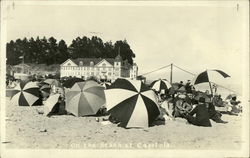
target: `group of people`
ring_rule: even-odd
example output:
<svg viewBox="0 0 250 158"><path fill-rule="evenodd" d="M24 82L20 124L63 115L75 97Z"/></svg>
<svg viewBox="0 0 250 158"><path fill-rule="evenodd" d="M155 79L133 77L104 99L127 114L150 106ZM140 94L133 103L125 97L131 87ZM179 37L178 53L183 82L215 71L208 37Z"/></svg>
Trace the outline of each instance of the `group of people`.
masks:
<svg viewBox="0 0 250 158"><path fill-rule="evenodd" d="M204 97L198 95L194 89L190 84L188 81L186 85L180 85L185 86L186 90L182 92L176 92L172 95L161 93L161 91L157 92L158 96L158 102L160 106L161 115L157 118L160 120L167 120L165 119L174 120L177 116L187 120L187 122L194 125L199 126L211 127L210 119L217 123L229 123L221 119L222 113L216 110L215 106L220 107L226 107L227 111L225 112L231 115L238 115L242 110L240 105L240 101L237 101L237 96L233 96L230 101L227 102L223 101L220 95L216 95L212 96L207 90L204 94L203 92Z"/></svg>
<svg viewBox="0 0 250 158"><path fill-rule="evenodd" d="M163 92L161 91L156 92L158 100L160 111L160 115L157 119L164 120L173 120L178 117L185 119L191 124L199 126L203 126L210 127L211 125L210 119L218 123L228 123L220 118L223 116L220 112L215 109L215 106L220 107L227 107L227 113L233 115L239 115L237 114L243 111L240 105L241 102L237 100L237 96L232 96L227 102L222 100L221 95L216 95L212 96L208 91L204 92L209 99L202 97L196 97L197 95L195 89L191 84L189 79L185 85L182 81L178 84L178 88L184 87L186 91L174 91L170 92L169 90ZM56 114L66 114L65 108L65 104L64 100L65 98L64 93L64 89L61 87L56 87L55 85L51 85L50 95L52 94L59 93L60 95L58 102L54 109L53 109L49 115ZM14 87L18 84L18 80L9 80L7 86ZM105 108L101 108L98 114L103 115L107 115L107 112ZM41 97L45 103L45 101L48 97L48 96L41 94ZM117 121L111 118L110 121ZM64 82L61 79L60 82Z"/></svg>

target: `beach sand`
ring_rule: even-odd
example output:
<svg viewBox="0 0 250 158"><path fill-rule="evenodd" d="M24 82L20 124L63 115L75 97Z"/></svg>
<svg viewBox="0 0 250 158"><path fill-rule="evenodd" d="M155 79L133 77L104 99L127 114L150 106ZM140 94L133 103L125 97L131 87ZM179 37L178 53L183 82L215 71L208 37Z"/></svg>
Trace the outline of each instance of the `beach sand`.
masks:
<svg viewBox="0 0 250 158"><path fill-rule="evenodd" d="M38 113L37 110L42 110L43 106L24 107L16 106L10 104L9 98L6 98L6 138L4 143L6 148L25 149L23 148L42 149L73 149L77 148L81 149L88 148L115 149L119 148L124 149L157 149L161 148L174 149L224 149L228 149L237 150L241 148L241 116L222 115L222 119L230 123L224 124L217 124L211 120L212 126L214 127L199 127L188 124L184 119L178 118L173 121L166 121L164 125L157 125L144 129L126 129L119 127L115 124L110 124L104 125L100 122L97 122L95 117L75 117L71 115L58 115L50 117L50 118ZM106 117L98 117L101 119Z"/></svg>

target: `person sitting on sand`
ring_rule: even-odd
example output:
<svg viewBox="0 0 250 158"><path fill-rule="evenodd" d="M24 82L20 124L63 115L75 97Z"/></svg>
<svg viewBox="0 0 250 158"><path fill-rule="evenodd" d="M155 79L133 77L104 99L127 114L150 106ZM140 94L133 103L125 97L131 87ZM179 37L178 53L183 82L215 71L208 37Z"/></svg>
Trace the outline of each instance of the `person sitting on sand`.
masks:
<svg viewBox="0 0 250 158"><path fill-rule="evenodd" d="M180 87L184 86L183 81L180 81L179 85L178 83L178 88L182 88Z"/></svg>
<svg viewBox="0 0 250 158"><path fill-rule="evenodd" d="M240 105L241 102L239 101L237 101L237 97L236 96L232 97L232 99L230 100L230 104L228 109L230 110L228 110L230 114L235 115L236 115L242 111L242 109Z"/></svg>
<svg viewBox="0 0 250 158"><path fill-rule="evenodd" d="M216 107L221 107L225 106L225 104L222 99L221 96L222 95L215 95L212 99L213 105L218 106Z"/></svg>
<svg viewBox="0 0 250 158"><path fill-rule="evenodd" d="M180 99L179 101L178 99L175 103L173 112L173 116L176 117L181 117L182 119L183 115L185 115L190 111L192 110L192 105L187 102L186 100Z"/></svg>
<svg viewBox="0 0 250 158"><path fill-rule="evenodd" d="M201 97L199 100L199 104L189 113L185 115L184 114L184 118L186 118L188 122L194 125L199 126L210 127L212 126L210 121L209 118L208 106L209 105L205 104L205 98ZM192 115L196 114L196 116L195 117Z"/></svg>
<svg viewBox="0 0 250 158"><path fill-rule="evenodd" d="M192 111L192 101L190 97L186 94L178 94L174 99L174 105L173 116L176 117L183 117L183 113L184 114L190 111L191 109Z"/></svg>
<svg viewBox="0 0 250 158"><path fill-rule="evenodd" d="M172 120L175 118L172 116L173 108L170 103L166 100L160 100L162 101L158 102L159 106L160 114L157 118L156 120L161 120L163 121L168 120Z"/></svg>

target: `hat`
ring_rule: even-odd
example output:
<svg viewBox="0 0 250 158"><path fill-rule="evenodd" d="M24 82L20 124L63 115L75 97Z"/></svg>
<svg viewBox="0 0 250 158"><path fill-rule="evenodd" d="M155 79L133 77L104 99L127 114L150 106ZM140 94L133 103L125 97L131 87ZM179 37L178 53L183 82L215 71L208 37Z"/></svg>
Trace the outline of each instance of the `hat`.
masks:
<svg viewBox="0 0 250 158"><path fill-rule="evenodd" d="M200 97L199 100L199 102L204 103L205 103L205 98L204 97Z"/></svg>

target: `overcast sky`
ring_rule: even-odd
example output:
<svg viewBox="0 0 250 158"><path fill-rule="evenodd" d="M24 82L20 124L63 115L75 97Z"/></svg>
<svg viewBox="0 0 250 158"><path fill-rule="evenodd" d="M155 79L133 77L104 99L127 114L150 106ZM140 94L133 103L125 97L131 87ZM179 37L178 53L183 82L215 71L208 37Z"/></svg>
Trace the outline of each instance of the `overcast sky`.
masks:
<svg viewBox="0 0 250 158"><path fill-rule="evenodd" d="M206 69L221 69L231 75L233 80L241 83L242 75L242 67L247 63L244 63L243 56L246 52L244 45L246 34L246 14L244 11L244 4L239 3L237 10L237 2L229 1L226 5L222 3L214 2L209 5L168 5L157 4L144 6L140 3L136 5L43 5L23 5L17 4L7 7L8 12L7 31L7 41L14 40L18 38L42 36L48 37L53 36L58 40L63 39L69 44L78 36L86 36L90 37L94 35L101 37L105 41L127 40L136 55L135 61L139 67L139 75L147 72L172 63L196 74ZM155 74L150 77L156 78L165 77L169 78L169 67ZM175 69L174 80L178 81L181 77L185 78L193 78L191 76Z"/></svg>

